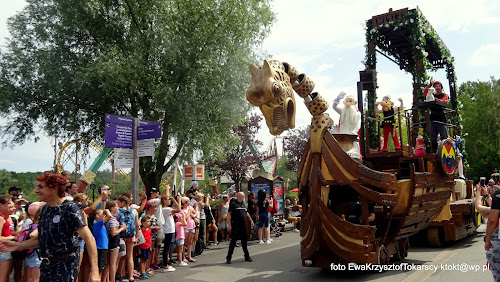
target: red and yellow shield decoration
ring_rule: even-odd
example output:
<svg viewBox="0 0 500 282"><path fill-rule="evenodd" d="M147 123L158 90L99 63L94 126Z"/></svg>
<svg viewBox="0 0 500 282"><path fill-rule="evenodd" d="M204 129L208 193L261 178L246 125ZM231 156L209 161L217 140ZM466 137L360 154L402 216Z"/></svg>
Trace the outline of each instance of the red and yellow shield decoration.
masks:
<svg viewBox="0 0 500 282"><path fill-rule="evenodd" d="M438 153L440 154L441 164L444 171L448 174L453 174L455 170L456 166L456 157L455 150L451 141L447 139L447 140L443 141L441 144L438 149Z"/></svg>

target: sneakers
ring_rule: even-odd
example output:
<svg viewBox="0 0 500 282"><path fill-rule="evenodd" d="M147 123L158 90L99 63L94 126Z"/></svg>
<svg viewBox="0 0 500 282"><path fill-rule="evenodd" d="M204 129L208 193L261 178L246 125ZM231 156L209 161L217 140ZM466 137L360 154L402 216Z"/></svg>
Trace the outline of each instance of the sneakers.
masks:
<svg viewBox="0 0 500 282"><path fill-rule="evenodd" d="M271 244L273 242L271 240L267 240L266 243L267 244Z"/></svg>
<svg viewBox="0 0 500 282"><path fill-rule="evenodd" d="M150 268L154 270L159 270L157 269L161 268L156 265L151 265Z"/></svg>
<svg viewBox="0 0 500 282"><path fill-rule="evenodd" d="M259 243L260 244L264 244L264 241L260 240Z"/></svg>
<svg viewBox="0 0 500 282"><path fill-rule="evenodd" d="M143 273L138 277L141 279L149 279L150 277L147 273Z"/></svg>
<svg viewBox="0 0 500 282"><path fill-rule="evenodd" d="M175 268L171 267L167 268L164 268L163 271L164 273L168 272L172 272L176 270Z"/></svg>
<svg viewBox="0 0 500 282"><path fill-rule="evenodd" d="M172 259L169 259L168 262L168 264L173 265L177 263L178 262Z"/></svg>
<svg viewBox="0 0 500 282"><path fill-rule="evenodd" d="M271 238L267 238L269 239L267 240L272 242L274 240Z"/></svg>
<svg viewBox="0 0 500 282"><path fill-rule="evenodd" d="M301 230L295 229L294 228L293 232L299 233L300 231Z"/></svg>
<svg viewBox="0 0 500 282"><path fill-rule="evenodd" d="M253 261L251 257L247 257L246 256L245 261L250 262L252 262Z"/></svg>
<svg viewBox="0 0 500 282"><path fill-rule="evenodd" d="M182 262L178 264L180 265L178 266L187 267L188 265L188 263L184 262Z"/></svg>

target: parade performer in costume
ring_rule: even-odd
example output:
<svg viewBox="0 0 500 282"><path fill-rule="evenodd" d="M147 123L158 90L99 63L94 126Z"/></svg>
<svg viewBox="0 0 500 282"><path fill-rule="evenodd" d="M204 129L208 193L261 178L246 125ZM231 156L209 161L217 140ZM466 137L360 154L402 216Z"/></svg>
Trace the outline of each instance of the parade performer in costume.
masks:
<svg viewBox="0 0 500 282"><path fill-rule="evenodd" d="M447 121L446 117L442 108L432 108L430 113L431 129L431 142L433 151L437 150L437 137L439 133L441 140L444 140L448 138L447 129ZM449 98L448 94L444 93L442 84L438 81L434 81L433 77L431 77L429 85L424 89L423 93L426 97L430 92L429 88L433 87L435 89L434 94L435 101L438 101L443 103L447 103Z"/></svg>
<svg viewBox="0 0 500 282"><path fill-rule="evenodd" d="M415 156L422 156L426 155L426 150L423 135L423 128L420 128L416 140Z"/></svg>
<svg viewBox="0 0 500 282"><path fill-rule="evenodd" d="M340 134L354 134L358 135L361 124L361 115L356 106L357 103L352 95L348 95L344 92L340 92L334 102L332 108L341 116L340 118L339 125L338 129ZM339 108L340 100L345 98L343 102L344 106L343 108Z"/></svg>
<svg viewBox="0 0 500 282"><path fill-rule="evenodd" d="M362 158L362 155L360 151L359 140L360 131L361 123L361 114L356 107L357 103L352 95L348 95L344 92L340 92L334 102L332 107L340 116L339 124L338 129L338 133L343 134L351 134L359 136L353 143L355 148L359 153L359 158ZM344 106L343 108L339 108L340 100L345 98L343 102Z"/></svg>
<svg viewBox="0 0 500 282"><path fill-rule="evenodd" d="M387 152L389 133L391 136L396 150L401 150L396 129L396 125L394 115L395 115L395 111L399 111L403 109L403 102L401 98L397 98L400 102L400 107L394 108L394 103L391 101L389 96L384 96L382 102L375 102L375 113L383 113L384 119L381 126L383 128L384 144L380 151L383 152ZM381 111L378 107L378 104L382 106Z"/></svg>

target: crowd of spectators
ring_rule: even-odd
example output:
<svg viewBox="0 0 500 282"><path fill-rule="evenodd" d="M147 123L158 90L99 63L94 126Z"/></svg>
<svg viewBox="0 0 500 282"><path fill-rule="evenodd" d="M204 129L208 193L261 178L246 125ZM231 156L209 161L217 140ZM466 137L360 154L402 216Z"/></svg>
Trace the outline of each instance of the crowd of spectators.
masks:
<svg viewBox="0 0 500 282"><path fill-rule="evenodd" d="M217 246L222 241L232 240L233 249L240 246L235 242L236 236L244 243L246 261L251 261L246 246L246 239L259 234L260 243L271 243L269 232L269 209L274 201L267 199L265 191L259 191L259 201L255 201L254 193L250 193L248 202L243 201L244 195L230 193L222 195L220 204L214 210L210 205L213 199L199 191L197 182L193 181L191 187L182 195L173 195L169 185L160 193L156 188L141 193L138 206L134 204L131 192L124 192L115 199L110 199L111 191L109 186L103 185L98 188L99 197L90 204L88 196L78 192L78 186L63 175L45 174L38 177L37 192L41 202L28 202L22 198L22 190L15 187L9 188L9 195L0 195L0 228L2 232L0 238L0 282L8 281L11 275L15 281L132 281L139 278L147 279L159 271L164 272L176 271L176 267L186 267L197 262L195 258L212 246ZM248 219L242 214L237 222L242 220L253 223L248 229L236 231L234 223L228 222L228 217L237 210L248 208ZM49 242L58 242L60 249L51 246ZM253 228L254 221L258 229ZM163 258L160 262L160 250ZM59 277L61 271L66 273Z"/></svg>

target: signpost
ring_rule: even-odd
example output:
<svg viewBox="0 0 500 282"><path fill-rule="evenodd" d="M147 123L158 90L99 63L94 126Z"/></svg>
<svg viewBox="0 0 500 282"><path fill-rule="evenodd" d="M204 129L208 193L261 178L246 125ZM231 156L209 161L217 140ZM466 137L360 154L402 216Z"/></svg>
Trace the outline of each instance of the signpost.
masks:
<svg viewBox="0 0 500 282"><path fill-rule="evenodd" d="M129 117L105 114L105 146L115 148L115 164L116 168L132 168L132 189L133 199L139 200L139 157L154 156L155 147L154 142L154 138L161 138L162 132L161 124Z"/></svg>
<svg viewBox="0 0 500 282"><path fill-rule="evenodd" d="M127 148L132 149L133 147L133 130L132 126L128 125L119 124L111 123L106 123L105 128L105 147L123 148Z"/></svg>
<svg viewBox="0 0 500 282"><path fill-rule="evenodd" d="M198 165L200 164L196 165L188 165L184 166L183 175L183 179L186 180L203 180L205 179L204 174L204 165Z"/></svg>
<svg viewBox="0 0 500 282"><path fill-rule="evenodd" d="M155 138L161 138L161 125L159 124L154 124L150 125L139 126L136 133L138 134L137 139L139 140Z"/></svg>

